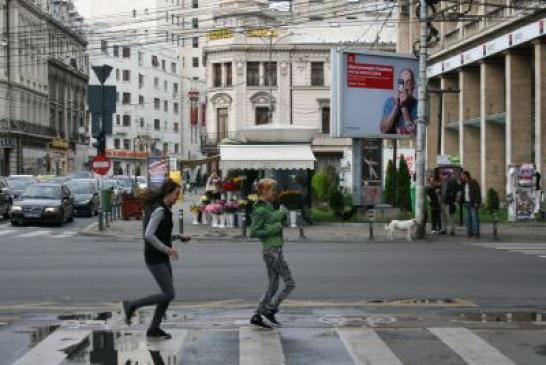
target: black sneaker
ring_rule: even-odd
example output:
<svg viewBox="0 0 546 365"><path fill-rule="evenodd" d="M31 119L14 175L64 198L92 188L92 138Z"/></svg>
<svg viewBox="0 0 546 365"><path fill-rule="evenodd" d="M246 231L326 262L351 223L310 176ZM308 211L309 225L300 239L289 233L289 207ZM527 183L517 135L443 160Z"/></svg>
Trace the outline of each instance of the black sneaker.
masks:
<svg viewBox="0 0 546 365"><path fill-rule="evenodd" d="M134 310L127 301L122 301L120 304L121 312L124 320L127 325L131 325L131 320L133 316L134 312Z"/></svg>
<svg viewBox="0 0 546 365"><path fill-rule="evenodd" d="M172 338L172 336L161 329L157 328L158 329L148 329L146 333L146 337L149 339L156 340L167 340Z"/></svg>
<svg viewBox="0 0 546 365"><path fill-rule="evenodd" d="M265 323L262 318L261 315L257 314L256 314L251 318L250 323L250 324L266 329L272 329L272 327Z"/></svg>
<svg viewBox="0 0 546 365"><path fill-rule="evenodd" d="M262 315L266 318L267 322L268 321L275 325L280 326L280 324L277 320L275 316L275 312L271 312L267 314Z"/></svg>

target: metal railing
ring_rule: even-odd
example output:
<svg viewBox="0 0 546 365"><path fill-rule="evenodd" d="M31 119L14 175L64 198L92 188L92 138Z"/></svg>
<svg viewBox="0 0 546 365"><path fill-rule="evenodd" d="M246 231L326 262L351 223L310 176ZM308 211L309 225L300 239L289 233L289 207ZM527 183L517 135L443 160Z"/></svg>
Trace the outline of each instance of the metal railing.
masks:
<svg viewBox="0 0 546 365"><path fill-rule="evenodd" d="M227 132L225 133L211 133L203 134L201 137L201 148L205 150L210 149L216 149L221 142L226 139L235 137L238 134L235 132Z"/></svg>

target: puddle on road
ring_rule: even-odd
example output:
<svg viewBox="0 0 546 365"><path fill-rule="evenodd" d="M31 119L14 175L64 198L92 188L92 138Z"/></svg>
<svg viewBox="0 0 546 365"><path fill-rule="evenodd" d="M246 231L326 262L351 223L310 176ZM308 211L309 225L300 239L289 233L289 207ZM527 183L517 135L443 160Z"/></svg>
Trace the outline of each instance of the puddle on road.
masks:
<svg viewBox="0 0 546 365"><path fill-rule="evenodd" d="M94 331L87 339L74 348L67 349L67 358L61 365L89 365L93 364L110 365L130 365L141 364L164 365L177 365L180 357L177 352L171 350L165 345L172 341L176 341L176 339L168 341L150 341L146 340L144 333L100 331Z"/></svg>

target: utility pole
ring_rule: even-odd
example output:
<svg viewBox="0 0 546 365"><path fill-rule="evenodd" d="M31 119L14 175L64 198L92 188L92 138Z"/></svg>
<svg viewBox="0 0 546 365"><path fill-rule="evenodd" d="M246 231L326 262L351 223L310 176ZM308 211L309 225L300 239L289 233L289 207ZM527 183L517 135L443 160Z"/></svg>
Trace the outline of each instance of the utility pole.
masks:
<svg viewBox="0 0 546 365"><path fill-rule="evenodd" d="M419 22L420 28L419 55L419 76L418 99L417 137L416 142L416 220L418 228L417 234L418 238L423 239L426 233L425 206L425 157L426 139L425 131L426 125L425 121L427 90L427 48L428 26L427 20L428 14L428 9L427 0L420 0Z"/></svg>

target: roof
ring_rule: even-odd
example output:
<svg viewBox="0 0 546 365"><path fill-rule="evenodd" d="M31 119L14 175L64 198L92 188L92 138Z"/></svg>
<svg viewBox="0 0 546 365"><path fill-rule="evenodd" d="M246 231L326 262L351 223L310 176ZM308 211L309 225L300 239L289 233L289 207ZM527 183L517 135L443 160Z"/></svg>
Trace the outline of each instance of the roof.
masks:
<svg viewBox="0 0 546 365"><path fill-rule="evenodd" d="M309 144L287 144L283 145L277 144L260 144L258 145L220 145L220 167L222 170L237 169L245 169L258 170L271 169L275 170L280 169L314 169L314 165L316 160Z"/></svg>

